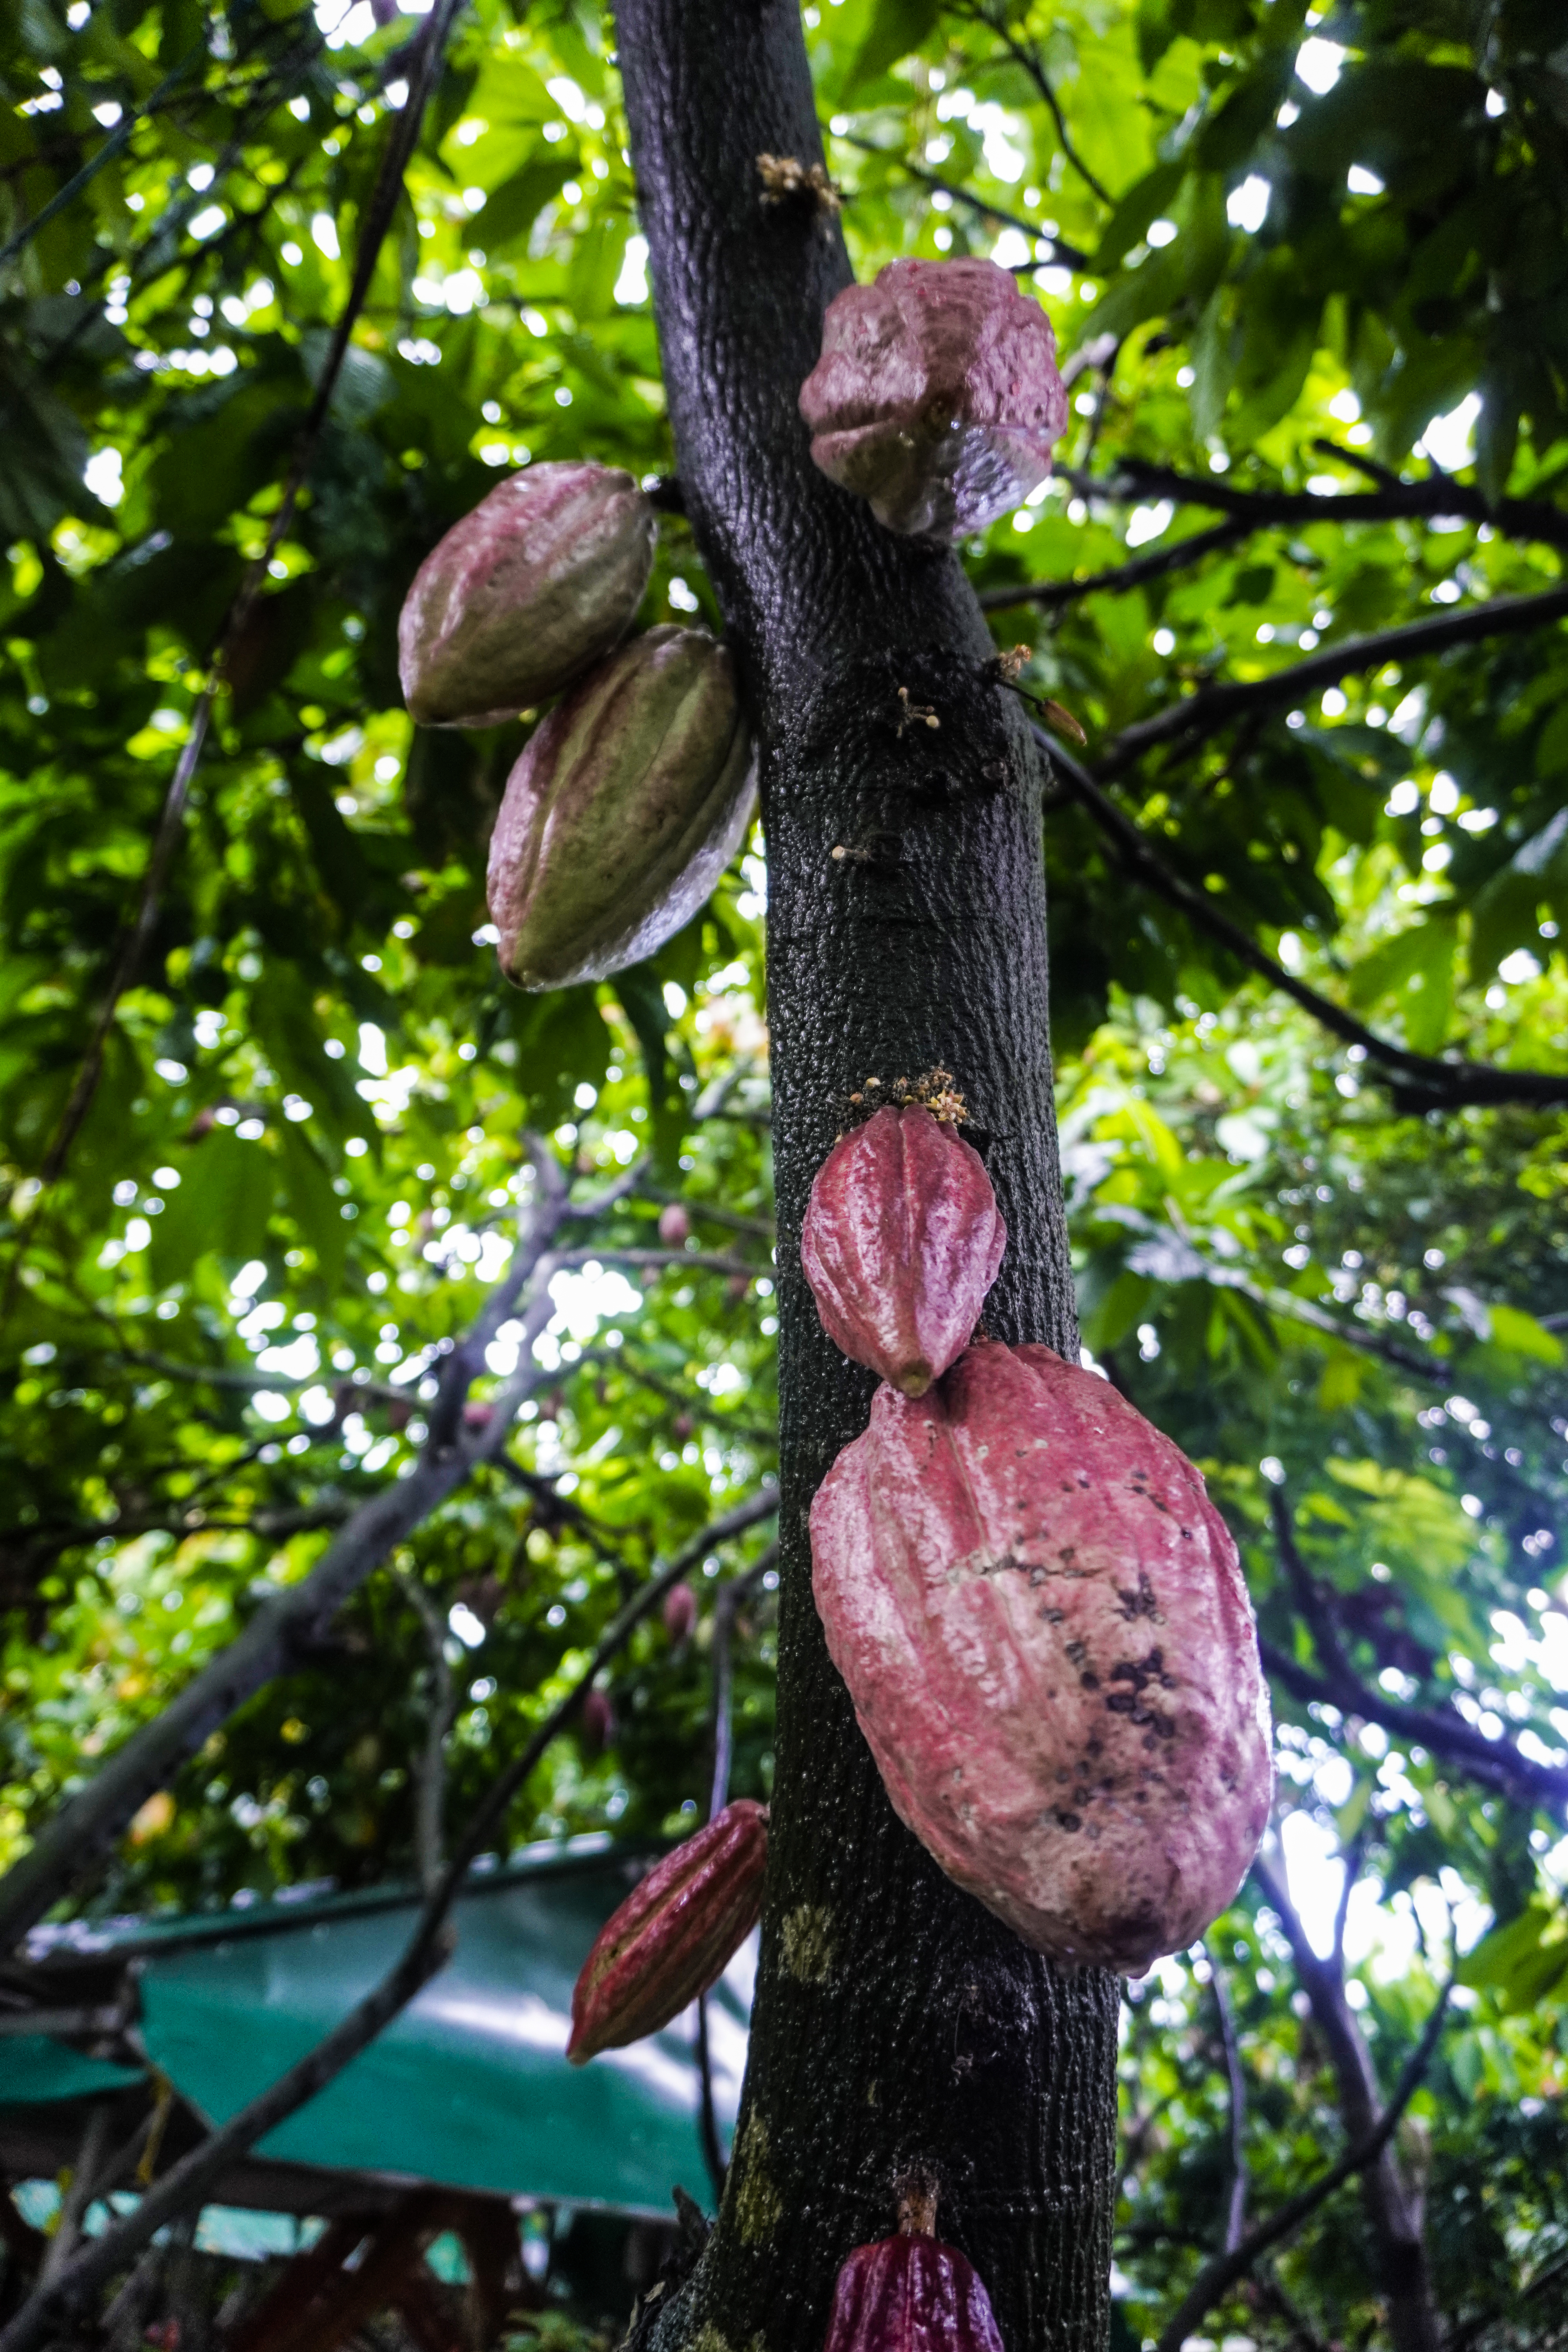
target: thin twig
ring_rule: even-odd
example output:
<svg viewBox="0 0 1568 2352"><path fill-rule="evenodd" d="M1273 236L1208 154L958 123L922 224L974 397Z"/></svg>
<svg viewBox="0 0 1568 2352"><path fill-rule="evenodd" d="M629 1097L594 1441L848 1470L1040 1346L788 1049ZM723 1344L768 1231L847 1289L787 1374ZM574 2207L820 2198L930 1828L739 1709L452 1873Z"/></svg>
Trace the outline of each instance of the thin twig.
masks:
<svg viewBox="0 0 1568 2352"><path fill-rule="evenodd" d="M447 1627L430 1593L415 1574L395 1570L395 1580L421 1622L429 1660L430 1685L426 1711L425 1751L416 1773L415 1847L418 1882L427 1895L440 1880L442 1868L446 1742L454 1714L454 1681L446 1653Z"/></svg>
<svg viewBox="0 0 1568 2352"><path fill-rule="evenodd" d="M1205 891L1167 866L1141 828L1109 799L1099 781L1054 739L1037 726L1032 730L1058 775L1121 853L1125 868L1226 945L1241 961L1292 999L1335 1035L1363 1049L1369 1058L1390 1072L1396 1108L1407 1110L1479 1105L1519 1105L1545 1109L1568 1103L1568 1074L1521 1071L1418 1055L1382 1037L1279 964ZM1563 592L1563 608L1568 612L1568 592Z"/></svg>
<svg viewBox="0 0 1568 2352"><path fill-rule="evenodd" d="M1232 2255L1243 2239L1248 2185L1246 2148L1246 2084L1236 2023L1224 1971L1212 1944L1205 1944L1218 2019L1229 2096L1228 2135L1231 2174L1221 2252Z"/></svg>
<svg viewBox="0 0 1568 2352"><path fill-rule="evenodd" d="M1034 45L1019 38L1006 27L1006 0L989 6L984 0L973 0L959 12L972 21L983 24L1002 41L1010 58L1030 77L1051 115L1064 157L1101 203L1110 207L1115 200L1077 152L1068 131L1063 109Z"/></svg>
<svg viewBox="0 0 1568 2352"><path fill-rule="evenodd" d="M999 611L1029 603L1052 611L1094 595L1128 593L1177 569L1200 562L1204 558L1250 535L1253 526L1239 520L1231 520L1186 537L1153 553L1082 579L1037 581L1016 587L984 590L979 599L983 611Z"/></svg>
<svg viewBox="0 0 1568 2352"><path fill-rule="evenodd" d="M508 1268L474 1328L475 1352L465 1344L444 1360L442 1405L451 1408L456 1433L448 1443L438 1435L432 1410L430 1433L416 1466L357 1510L308 1575L262 1604L237 1639L216 1655L63 1807L32 1848L0 1880L0 1952L11 1947L69 1887L142 1805L237 1707L303 1654L377 1565L479 1467L500 1454L520 1404L558 1375L532 1361L532 1345L555 1310L548 1286L559 1265L547 1247L571 1210L559 1168L534 1139L539 1191ZM461 1429L461 1405L469 1381L483 1365L485 1344L515 1312L525 1284L532 1292L520 1319L519 1370L492 1400L491 1417L477 1433Z"/></svg>
<svg viewBox="0 0 1568 2352"><path fill-rule="evenodd" d="M1254 526L1331 523L1335 526L1397 520L1429 521L1447 515L1491 527L1511 540L1568 548L1568 510L1546 501L1506 499L1489 506L1479 490L1442 475L1372 491L1340 494L1242 488L1217 477L1187 477L1176 469L1132 458L1121 458L1111 475L1100 480L1064 467L1058 469L1086 501L1127 505L1162 498L1250 520Z"/></svg>
<svg viewBox="0 0 1568 2352"><path fill-rule="evenodd" d="M597 1675L618 1654L635 1629L710 1551L777 1513L778 1495L771 1490L749 1498L706 1527L616 1615L564 1696L535 1730L520 1755L499 1775L472 1815L440 1879L426 1895L405 1950L382 1981L304 2058L171 2168L137 2206L69 2263L47 2288L37 2288L0 2336L0 2352L32 2352L49 2340L66 2314L80 2310L165 2224L199 2205L232 2161L323 2088L402 2010L449 1956L453 1945L446 1923L476 1857L486 1849L513 1801L553 1740L571 1720Z"/></svg>
<svg viewBox="0 0 1568 2352"><path fill-rule="evenodd" d="M188 730L156 826L134 919L111 969L110 982L69 1096L44 1158L37 1181L40 1195L57 1182L97 1091L108 1038L121 999L131 985L159 918L163 887L183 832L190 789L205 744L217 696L226 682L226 667L267 583L269 563L292 522L354 327L401 195L405 175L440 67L451 26L466 0L436 0L408 85L405 104L390 129L359 242L351 291L332 334L321 372L264 546L240 580L218 634L208 679L192 709Z"/></svg>
<svg viewBox="0 0 1568 2352"><path fill-rule="evenodd" d="M1158 2337L1153 2352L1177 2352L1200 2321L1264 2252L1290 2235L1340 2187L1375 2162L1393 2136L1405 2111L1421 2084L1438 2042L1455 1980L1451 1976L1443 1987L1398 2083L1375 2127L1301 2192L1286 2201L1269 2219L1256 2225L1234 2250L1211 2260L1200 2272L1196 2281ZM1 2337L0 2352L7 2352Z"/></svg>
<svg viewBox="0 0 1568 2352"><path fill-rule="evenodd" d="M1496 598L1364 635L1352 636L1261 678L1207 685L1113 738L1097 759L1095 773L1101 782L1113 780L1155 747L1175 741L1184 749L1250 713L1292 704L1345 677L1436 655L1452 646L1540 629L1568 615L1568 587L1562 586L1530 595Z"/></svg>
<svg viewBox="0 0 1568 2352"><path fill-rule="evenodd" d="M1060 262L1080 272L1091 265L1089 254L1025 217L995 205L893 149L851 132L834 132L839 142L897 167L910 178L961 203L978 215L1022 233L1034 244L1047 244ZM1039 266L1037 256L1026 266L1030 268Z"/></svg>

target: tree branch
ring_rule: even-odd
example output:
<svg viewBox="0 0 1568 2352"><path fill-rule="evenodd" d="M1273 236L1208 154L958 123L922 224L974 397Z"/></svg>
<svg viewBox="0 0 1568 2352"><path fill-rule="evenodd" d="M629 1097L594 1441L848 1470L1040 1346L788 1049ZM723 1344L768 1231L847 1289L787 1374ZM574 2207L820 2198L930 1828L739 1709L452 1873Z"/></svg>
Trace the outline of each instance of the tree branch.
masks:
<svg viewBox="0 0 1568 2352"><path fill-rule="evenodd" d="M1212 1945L1205 1945L1217 2011L1229 2097L1228 2139L1231 2173L1221 2252L1232 2255L1242 2243L1248 2185L1246 2147L1247 2095L1235 2018L1222 1966Z"/></svg>
<svg viewBox="0 0 1568 2352"><path fill-rule="evenodd" d="M972 21L982 24L1001 40L1008 55L1032 79L1051 116L1064 156L1099 200L1110 208L1115 201L1078 153L1071 141L1062 108L1033 44L1022 41L1006 27L1006 0L998 0L998 5L986 5L986 0L972 0L957 13Z"/></svg>
<svg viewBox="0 0 1568 2352"><path fill-rule="evenodd" d="M96 1094L109 1034L121 997L131 986L156 925L164 885L184 830L186 805L228 664L266 585L270 562L291 523L359 313L368 293L380 251L402 194L405 172L416 142L427 101L438 77L447 37L466 0L436 0L408 82L405 104L391 126L360 236L350 293L336 326L262 551L247 566L220 626L208 679L192 709L189 727L155 829L135 916L111 969L108 990L95 1019L85 1055L39 1171L38 1193L47 1191L58 1178Z"/></svg>
<svg viewBox="0 0 1568 2352"><path fill-rule="evenodd" d="M525 1283L534 1286L522 1320L519 1370L493 1401L492 1417L480 1433L440 1439L432 1412L430 1434L415 1468L356 1511L309 1575L263 1604L237 1639L207 1664L154 1719L131 1737L89 1783L62 1808L34 1846L0 1880L0 1951L10 1948L51 1906L217 1725L318 1640L324 1626L386 1555L481 1465L496 1458L522 1401L557 1376L531 1361L531 1347L554 1311L548 1283L560 1264L546 1248L571 1209L560 1174L550 1156L535 1145L539 1192L506 1275L492 1293L470 1339L445 1360L446 1404L454 1404L458 1423L468 1381L483 1362L483 1344L512 1314Z"/></svg>
<svg viewBox="0 0 1568 2352"><path fill-rule="evenodd" d="M1504 499L1490 506L1479 490L1439 474L1424 482L1402 482L1368 492L1340 494L1243 489L1217 477L1188 477L1171 467L1123 457L1110 477L1100 479L1058 468L1085 500L1122 505L1161 498L1247 519L1254 528L1297 523L1351 523L1456 516L1479 524L1487 523L1511 539L1568 549L1568 510L1545 501Z"/></svg>
<svg viewBox="0 0 1568 2352"><path fill-rule="evenodd" d="M1209 685L1114 737L1097 761L1095 772L1102 782L1116 778L1154 747L1169 742L1188 745L1224 728L1241 716L1293 703L1345 676L1376 669L1387 663L1426 657L1458 645L1534 630L1568 615L1568 585L1525 596L1496 598L1373 634L1351 637L1260 679Z"/></svg>
<svg viewBox="0 0 1568 2352"><path fill-rule="evenodd" d="M1125 868L1228 948L1247 966L1300 1005L1333 1034L1363 1048L1369 1058L1391 1074L1388 1081L1396 1108L1414 1114L1431 1108L1517 1105L1544 1109L1568 1103L1568 1073L1519 1071L1419 1055L1383 1038L1279 963L1204 890L1168 867L1141 828L1111 802L1094 775L1037 726L1034 730L1062 782L1120 852ZM1568 613L1568 590L1561 593L1562 609Z"/></svg>
<svg viewBox="0 0 1568 2352"><path fill-rule="evenodd" d="M552 1741L569 1723L597 1675L623 1647L634 1630L710 1551L777 1513L778 1494L771 1489L749 1498L703 1528L614 1619L567 1692L536 1729L520 1755L500 1774L470 1818L449 1863L427 1894L405 1948L387 1975L313 2050L172 2168L131 2213L116 2222L31 2296L0 2336L0 2352L32 2352L48 2341L66 2314L80 2310L163 2226L200 2204L230 2163L318 2093L391 2021L448 1958L454 1943L446 1921L470 1868Z"/></svg>
<svg viewBox="0 0 1568 2352"><path fill-rule="evenodd" d="M1089 255L1023 216L992 204L899 152L851 132L834 132L835 140L895 166L914 180L963 204L978 215L1024 234L1033 245L1047 244L1060 261L1074 269L1084 270L1089 267Z"/></svg>
<svg viewBox="0 0 1568 2352"><path fill-rule="evenodd" d="M1123 594L1178 569L1197 563L1205 557L1250 535L1252 525L1233 520L1189 536L1162 550L1081 580L1043 580L1015 588L1000 588L981 592L979 602L985 612L1000 611L1028 603L1052 611L1099 593Z"/></svg>
<svg viewBox="0 0 1568 2352"><path fill-rule="evenodd" d="M1521 1754L1510 1742L1491 1740L1452 1710L1422 1708L1397 1701L1363 1681L1344 1651L1337 1627L1299 1548L1289 1503L1281 1488L1269 1494L1276 1544L1300 1612L1310 1630L1324 1672L1316 1675L1265 1640L1260 1644L1267 1670L1304 1703L1332 1704L1342 1714L1355 1714L1458 1766L1470 1777L1521 1804L1562 1807L1568 1802L1568 1768L1542 1764Z"/></svg>
<svg viewBox="0 0 1568 2352"><path fill-rule="evenodd" d="M1454 1981L1451 1977L1443 1988L1394 2094L1374 2127L1316 2180L1252 2230L1234 2251L1210 2260L1157 2339L1154 2352L1177 2352L1205 2315L1267 2250L1289 2236L1339 2188L1378 2160L1421 2083L1438 2042Z"/></svg>

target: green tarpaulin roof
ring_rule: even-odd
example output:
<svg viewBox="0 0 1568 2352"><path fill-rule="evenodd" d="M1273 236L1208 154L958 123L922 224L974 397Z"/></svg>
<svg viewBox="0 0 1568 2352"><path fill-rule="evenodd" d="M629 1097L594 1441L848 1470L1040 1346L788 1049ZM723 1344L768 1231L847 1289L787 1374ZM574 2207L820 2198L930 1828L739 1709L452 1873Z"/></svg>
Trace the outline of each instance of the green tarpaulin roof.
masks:
<svg viewBox="0 0 1568 2352"><path fill-rule="evenodd" d="M676 2181L700 2191L707 2182L697 2125L700 2097L690 2013L658 2036L573 2069L563 2061L573 1985L596 1932L647 1865L648 1854L587 1840L530 1852L472 1881L456 1907L457 1953L411 2006L322 2093L263 2142L258 2153L283 2160L572 2204L597 2204L666 2218ZM122 1925L89 1939L89 1950L137 1968L143 2047L185 2100L214 2123L225 2121L313 2045L385 1971L406 1939L417 1906L415 1895L377 1894L254 1906L213 1916ZM38 2038L0 2043L0 2105L70 2097L135 2080L135 2075ZM710 2001L710 2038L720 2122L728 2128L737 2110L751 1993L752 1948L739 1955Z"/></svg>

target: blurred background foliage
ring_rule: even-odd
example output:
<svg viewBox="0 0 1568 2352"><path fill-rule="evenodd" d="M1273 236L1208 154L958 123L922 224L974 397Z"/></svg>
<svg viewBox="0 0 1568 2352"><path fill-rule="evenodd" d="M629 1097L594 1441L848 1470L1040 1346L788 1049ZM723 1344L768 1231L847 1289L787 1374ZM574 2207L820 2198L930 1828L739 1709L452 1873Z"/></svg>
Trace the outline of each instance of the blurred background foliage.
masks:
<svg viewBox="0 0 1568 2352"><path fill-rule="evenodd" d="M1239 2156L1249 2216L1268 2213L1356 2137L1335 2049L1355 2048L1386 2096L1457 1963L1447 2019L1393 2163L1418 2217L1436 2303L1451 2344L1499 2347L1568 2341L1568 46L1554 0L823 0L803 11L858 274L900 254L992 255L1039 290L1074 392L1058 476L964 555L1024 688L1082 722L1089 784L1047 797L1055 1043L1083 1330L1089 1356L1200 1461L1241 1542L1262 1626L1279 1730L1275 1900L1252 1881L1205 1948L1128 1990L1118 2346L1153 2339L1223 2239ZM264 549L428 20L384 0L20 0L0 25L0 1861L244 1622L258 1596L301 1575L331 1528L413 1464L441 1358L504 1272L526 1192L524 1129L605 1175L647 1153L605 1261L557 1278L552 1384L480 1471L371 1577L317 1657L242 1711L136 1822L85 1902L95 1910L222 1904L307 1880L357 1885L411 1870L416 1762L434 1688L415 1579L445 1618L460 1699L447 1804L457 1820L655 1559L767 1476L773 1341L763 970L765 845L652 966L543 997L499 981L482 901L487 832L523 726L416 735L395 677L395 624L412 572L440 533L510 467L590 455L650 478L671 464L614 57L614 25L590 0L475 0L460 15L342 367L304 492L229 658L174 860L62 1167L50 1160L244 565ZM761 1534L701 1578L695 1620L644 1628L579 1730L549 1753L510 1823L513 1841L603 1828L677 1831L706 1802L714 1598ZM1384 2341L1397 2325L1374 2219L1352 2182L1207 2315L1205 2335L1319 2347ZM734 1789L771 1788L771 1598L764 1586L736 1640ZM667 514L643 619L718 621L685 525ZM683 1199L664 1245L732 1263L616 1271L614 1247L658 1247L658 1221ZM1401 1094L1384 1048L1458 1072ZM468 1407L478 1418L516 1356L504 1334Z"/></svg>

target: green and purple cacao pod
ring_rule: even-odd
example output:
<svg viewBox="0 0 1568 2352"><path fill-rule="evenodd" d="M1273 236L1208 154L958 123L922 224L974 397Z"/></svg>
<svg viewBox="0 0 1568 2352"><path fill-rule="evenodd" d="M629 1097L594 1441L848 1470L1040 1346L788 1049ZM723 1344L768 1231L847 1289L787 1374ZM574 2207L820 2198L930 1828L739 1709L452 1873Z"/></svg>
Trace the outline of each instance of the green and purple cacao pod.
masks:
<svg viewBox="0 0 1568 2352"><path fill-rule="evenodd" d="M536 991L605 977L650 955L703 905L746 835L755 800L750 736L741 709L730 655L701 628L656 627L614 652L539 725L511 772L490 844L488 887L502 969L517 985Z"/></svg>
<svg viewBox="0 0 1568 2352"><path fill-rule="evenodd" d="M739 1799L658 1863L605 1926L588 1955L574 1988L567 2059L579 2065L605 2049L623 2046L658 2031L713 1984L759 1918L767 1843L767 1809L752 1801Z"/></svg>
<svg viewBox="0 0 1568 2352"><path fill-rule="evenodd" d="M632 623L651 571L657 531L655 512L628 473L585 461L542 463L507 478L444 536L416 574L398 623L400 677L410 714L422 726L478 727L498 723L565 689L621 640Z"/></svg>

